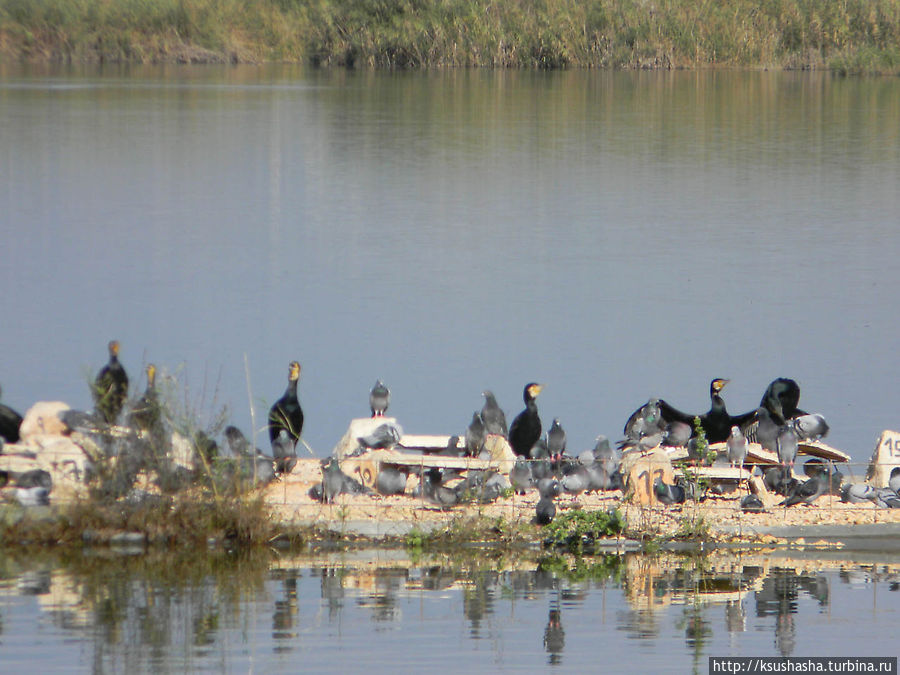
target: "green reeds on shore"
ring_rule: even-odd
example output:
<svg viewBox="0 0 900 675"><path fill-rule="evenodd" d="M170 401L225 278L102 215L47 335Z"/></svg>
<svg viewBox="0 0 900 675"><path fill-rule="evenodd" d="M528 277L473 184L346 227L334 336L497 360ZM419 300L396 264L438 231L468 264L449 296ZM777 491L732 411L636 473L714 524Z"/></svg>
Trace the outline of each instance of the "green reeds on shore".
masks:
<svg viewBox="0 0 900 675"><path fill-rule="evenodd" d="M549 68L690 68L715 67L828 68L840 73L900 73L900 0L502 0L129 0L0 0L0 57L4 60L150 62L302 62L316 65L377 68L478 67Z"/></svg>

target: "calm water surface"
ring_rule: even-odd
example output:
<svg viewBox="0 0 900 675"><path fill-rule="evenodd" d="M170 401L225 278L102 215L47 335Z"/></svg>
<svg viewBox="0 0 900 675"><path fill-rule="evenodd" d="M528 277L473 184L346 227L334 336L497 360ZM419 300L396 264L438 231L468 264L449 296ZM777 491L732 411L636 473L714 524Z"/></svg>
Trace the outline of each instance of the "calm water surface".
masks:
<svg viewBox="0 0 900 675"><path fill-rule="evenodd" d="M654 394L685 410L705 411L711 377L732 378L724 397L734 413L754 408L770 379L793 376L802 386L801 405L829 417L832 443L865 460L880 430L898 427L897 281L900 229L900 80L791 73L526 73L522 72L346 73L275 67L88 69L42 72L3 67L0 71L0 277L5 285L0 378L5 403L22 410L38 399L62 399L79 408L91 405L86 380L105 360L107 339L121 340L123 361L139 391L142 364L153 360L178 376L180 397L204 416L227 404L236 423L247 431L284 388L288 360L301 360L305 437L320 456L330 451L352 417L367 414L367 392L377 377L393 388L392 410L409 433L460 433L481 404L481 390L492 388L509 415L521 409L521 386L532 380L547 384L539 402L545 422L560 416L574 450L585 449L600 432L616 437L630 411Z"/></svg>
<svg viewBox="0 0 900 675"><path fill-rule="evenodd" d="M821 560L779 554L699 557L616 555L579 561L563 558L488 560L476 557L412 557L400 550L325 555L232 557L169 554L131 557L97 553L65 559L0 556L0 658L5 670L123 672L426 672L568 671L645 672L707 672L708 656L896 656L895 628L900 615L900 573L894 559L845 554Z"/></svg>

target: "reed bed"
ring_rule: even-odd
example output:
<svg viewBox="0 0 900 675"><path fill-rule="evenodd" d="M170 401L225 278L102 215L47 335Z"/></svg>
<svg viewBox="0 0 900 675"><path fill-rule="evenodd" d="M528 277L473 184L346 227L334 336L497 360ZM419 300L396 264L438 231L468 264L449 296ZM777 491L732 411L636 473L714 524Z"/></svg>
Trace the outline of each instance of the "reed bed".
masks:
<svg viewBox="0 0 900 675"><path fill-rule="evenodd" d="M658 69L724 67L738 68L827 69L843 74L900 74L900 0L503 0L237 0L0 0L0 59L59 62L230 62L234 63L291 62L327 66L391 69L466 67L547 69L582 68Z"/></svg>

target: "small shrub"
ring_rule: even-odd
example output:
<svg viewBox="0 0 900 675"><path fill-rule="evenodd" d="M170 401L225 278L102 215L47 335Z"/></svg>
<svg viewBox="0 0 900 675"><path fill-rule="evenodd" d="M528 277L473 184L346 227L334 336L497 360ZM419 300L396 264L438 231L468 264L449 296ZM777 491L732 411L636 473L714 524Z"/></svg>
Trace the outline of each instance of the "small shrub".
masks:
<svg viewBox="0 0 900 675"><path fill-rule="evenodd" d="M619 535L626 529L626 520L618 509L607 511L569 511L557 516L552 523L545 528L545 545L552 547L562 547L575 551L583 551L586 547L591 548L597 539Z"/></svg>

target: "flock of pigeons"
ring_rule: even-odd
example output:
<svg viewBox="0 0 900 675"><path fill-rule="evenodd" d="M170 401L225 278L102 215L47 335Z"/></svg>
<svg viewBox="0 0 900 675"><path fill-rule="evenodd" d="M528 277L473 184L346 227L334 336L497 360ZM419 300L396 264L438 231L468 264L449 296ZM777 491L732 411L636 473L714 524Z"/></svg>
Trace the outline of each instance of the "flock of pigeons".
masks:
<svg viewBox="0 0 900 675"><path fill-rule="evenodd" d="M866 484L845 484L835 465L815 459L804 464L805 482L794 479L793 470L799 443L824 437L829 429L824 417L798 409L799 386L791 379L777 378L767 388L757 409L738 415L729 415L721 393L728 381L718 377L710 383L710 411L694 415L682 412L660 398L652 398L630 416L624 428L624 438L614 445L604 436L597 437L595 447L576 456L566 455L566 433L557 417L544 434L536 402L544 385L532 382L523 387L524 409L509 424L492 391L483 391L483 408L473 413L460 448L458 436L452 436L443 455L490 458L486 443L492 434L507 439L517 459L508 476L494 471L467 471L465 477L449 469L431 468L421 473L414 494L443 509L467 502L491 502L511 489L519 495L536 488L540 498L536 508L536 522L549 524L556 512L555 500L564 493L576 498L583 492L624 490L621 466L624 451L648 451L658 446L685 447L690 458L700 462L704 439L709 443L725 442L727 451L719 461L742 467L746 460L749 441L775 453L780 464L763 471L767 489L784 496L783 506L813 502L824 493L840 494L844 501L855 503L870 501L886 508L900 508L900 469L893 470L888 488L878 489ZM296 360L289 364L287 389L269 410L267 425L272 451L271 456L254 447L237 427L229 426L224 430L225 446L220 449L211 438L200 439L207 456L222 456L238 462L241 474L263 484L295 468L304 419L297 392L301 368ZM114 340L108 344L109 361L98 373L91 387L95 406L93 415L70 410L63 422L84 427L86 418L96 425L116 425L128 399L128 377L118 359L119 343ZM161 436L165 416L155 388L155 366L147 365L147 389L130 407L126 423L135 430ZM323 461L323 480L309 491L314 498L331 503L340 493L367 493L371 490L341 471L337 458ZM386 420L369 435L358 438L358 454L374 448L393 448L404 433L396 422ZM384 466L376 476L375 491L383 495L404 494L409 474ZM662 504L682 503L688 498L699 498L688 483L669 485L657 479L653 489ZM18 442L22 417L0 403L0 441ZM373 418L383 417L390 404L390 390L379 379L370 391L369 404ZM763 510L762 502L752 493L741 502L746 511ZM36 477L26 476L24 481L34 483Z"/></svg>

